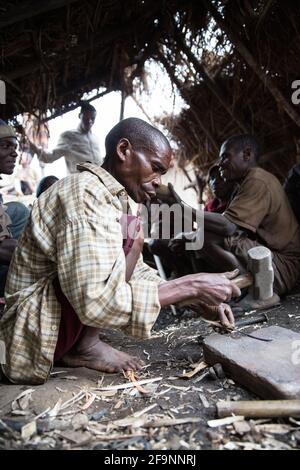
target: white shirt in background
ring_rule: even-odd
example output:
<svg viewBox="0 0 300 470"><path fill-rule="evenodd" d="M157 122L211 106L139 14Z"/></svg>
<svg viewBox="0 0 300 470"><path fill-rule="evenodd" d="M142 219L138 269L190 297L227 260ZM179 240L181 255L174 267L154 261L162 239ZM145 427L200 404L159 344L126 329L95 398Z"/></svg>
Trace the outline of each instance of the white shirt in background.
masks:
<svg viewBox="0 0 300 470"><path fill-rule="evenodd" d="M57 145L52 151L40 149L38 155L39 160L46 163L51 163L64 156L66 163L68 173L77 173L77 164L80 163L89 162L97 165L101 165L104 159L101 157L99 143L97 138L91 131L87 132L83 132L80 126L76 129L63 132L60 136Z"/></svg>

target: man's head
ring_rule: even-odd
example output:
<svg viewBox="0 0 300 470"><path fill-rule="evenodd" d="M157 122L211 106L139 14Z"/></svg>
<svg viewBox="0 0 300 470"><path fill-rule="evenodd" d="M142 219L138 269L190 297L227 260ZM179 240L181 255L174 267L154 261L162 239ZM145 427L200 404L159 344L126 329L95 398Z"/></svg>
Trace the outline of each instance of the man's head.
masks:
<svg viewBox="0 0 300 470"><path fill-rule="evenodd" d="M59 180L58 178L53 175L49 175L41 179L36 190L36 196L37 198L50 187Z"/></svg>
<svg viewBox="0 0 300 470"><path fill-rule="evenodd" d="M95 121L96 117L96 110L92 105L87 102L83 102L81 108L79 116L80 120L80 125L83 132L89 132L91 129Z"/></svg>
<svg viewBox="0 0 300 470"><path fill-rule="evenodd" d="M129 118L121 121L115 126L111 130L106 137L105 143L106 151L106 156L103 167L112 173L115 178L124 186L131 198L137 202L144 202L155 197L157 188L161 185L161 175L165 173L168 169L170 164L172 153L170 145L166 137L157 129L143 120L136 118Z"/></svg>
<svg viewBox="0 0 300 470"><path fill-rule="evenodd" d="M0 173L7 174L12 174L14 170L15 165L18 155L16 151L17 147L17 138L14 129L10 126L7 125L4 121L0 120Z"/></svg>
<svg viewBox="0 0 300 470"><path fill-rule="evenodd" d="M208 183L215 197L222 201L226 201L230 199L231 196L236 185L234 181L226 181L221 177L220 173L220 169L219 165L214 165L209 169L208 179Z"/></svg>
<svg viewBox="0 0 300 470"><path fill-rule="evenodd" d="M257 165L259 154L259 149L257 141L254 136L248 135L237 135L231 137L224 142L221 147L219 156L220 158L220 171L221 175L226 181L233 180L238 180L244 177L249 169Z"/></svg>

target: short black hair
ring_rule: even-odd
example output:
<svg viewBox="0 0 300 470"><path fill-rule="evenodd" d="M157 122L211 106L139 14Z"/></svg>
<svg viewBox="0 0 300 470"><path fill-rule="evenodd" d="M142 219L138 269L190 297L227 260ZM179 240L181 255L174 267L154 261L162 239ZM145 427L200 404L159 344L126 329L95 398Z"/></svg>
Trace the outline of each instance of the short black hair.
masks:
<svg viewBox="0 0 300 470"><path fill-rule="evenodd" d="M258 159L260 154L260 150L258 142L254 135L247 134L243 134L239 135L235 135L229 138L225 141L226 145L233 146L237 147L239 151L243 151L247 147L251 148L252 151L254 155L256 162Z"/></svg>
<svg viewBox="0 0 300 470"><path fill-rule="evenodd" d="M36 196L37 198L45 191L51 186L59 180L56 176L52 175L50 175L41 179L36 190Z"/></svg>
<svg viewBox="0 0 300 470"><path fill-rule="evenodd" d="M95 107L90 104L89 102L85 101L81 101L81 104L80 115L86 112L95 112L96 114L96 110Z"/></svg>
<svg viewBox="0 0 300 470"><path fill-rule="evenodd" d="M161 131L145 121L141 119L131 117L133 118L128 118L121 121L113 127L107 135L105 140L106 158L113 157L115 154L116 147L121 138L127 138L135 150L144 149L152 150L154 145L158 141L171 150L170 144L168 140Z"/></svg>

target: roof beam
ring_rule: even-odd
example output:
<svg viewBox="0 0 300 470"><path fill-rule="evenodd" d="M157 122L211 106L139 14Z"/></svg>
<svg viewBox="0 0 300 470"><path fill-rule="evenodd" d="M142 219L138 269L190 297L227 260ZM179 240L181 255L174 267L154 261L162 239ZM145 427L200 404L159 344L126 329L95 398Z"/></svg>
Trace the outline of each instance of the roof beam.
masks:
<svg viewBox="0 0 300 470"><path fill-rule="evenodd" d="M6 13L0 16L0 29L10 26L19 22L53 10L58 9L72 3L73 3L79 0L49 0L45 1L35 0L29 0L23 3L17 8L12 8L8 9Z"/></svg>

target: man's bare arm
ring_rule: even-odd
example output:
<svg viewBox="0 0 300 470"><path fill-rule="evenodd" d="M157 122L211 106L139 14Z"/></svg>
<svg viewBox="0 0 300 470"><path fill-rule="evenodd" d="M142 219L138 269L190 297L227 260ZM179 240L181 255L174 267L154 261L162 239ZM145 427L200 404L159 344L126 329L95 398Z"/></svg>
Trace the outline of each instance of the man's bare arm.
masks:
<svg viewBox="0 0 300 470"><path fill-rule="evenodd" d="M197 274L192 274L160 284L158 287L159 300L162 307L168 305L184 301L192 300L195 304L198 298L200 302L209 305L219 305L220 303L227 302L233 297L237 297L240 295L240 291L235 284L230 281L222 274L214 274L201 273Z"/></svg>
<svg viewBox="0 0 300 470"><path fill-rule="evenodd" d="M213 233L224 236L231 236L236 231L237 227L234 223L230 222L224 215L218 213L208 212L204 212L204 227L205 231L213 232Z"/></svg>

